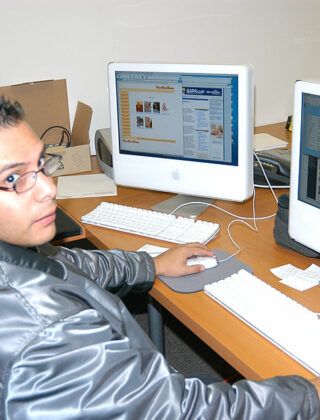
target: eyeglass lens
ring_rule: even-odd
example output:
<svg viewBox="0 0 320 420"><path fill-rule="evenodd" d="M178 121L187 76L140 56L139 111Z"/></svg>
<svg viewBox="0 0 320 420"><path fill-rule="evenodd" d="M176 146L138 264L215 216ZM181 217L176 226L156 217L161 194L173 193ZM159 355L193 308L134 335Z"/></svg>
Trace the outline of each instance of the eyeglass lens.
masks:
<svg viewBox="0 0 320 420"><path fill-rule="evenodd" d="M51 176L59 168L60 164L60 156L53 156L48 159L44 164L42 168L37 171L30 172L23 175L16 181L15 185L15 189L18 193L27 191L33 187L36 183L37 177L38 172L42 171L46 176Z"/></svg>

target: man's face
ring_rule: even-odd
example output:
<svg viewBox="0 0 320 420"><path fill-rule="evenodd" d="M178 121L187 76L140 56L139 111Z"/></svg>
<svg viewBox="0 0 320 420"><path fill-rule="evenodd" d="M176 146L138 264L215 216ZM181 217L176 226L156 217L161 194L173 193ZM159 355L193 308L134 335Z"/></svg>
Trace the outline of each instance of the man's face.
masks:
<svg viewBox="0 0 320 420"><path fill-rule="evenodd" d="M37 181L33 188L27 191L18 194L14 191L4 191L0 190L0 240L5 241L12 244L24 246L33 246L42 244L52 239L55 234L55 217L56 205L55 200L56 188L51 178L46 177L41 171L37 175ZM28 124L23 122L15 127L4 128L0 127L0 187L12 187L13 181L27 172L32 171L37 171L43 161L43 143L32 130Z"/></svg>

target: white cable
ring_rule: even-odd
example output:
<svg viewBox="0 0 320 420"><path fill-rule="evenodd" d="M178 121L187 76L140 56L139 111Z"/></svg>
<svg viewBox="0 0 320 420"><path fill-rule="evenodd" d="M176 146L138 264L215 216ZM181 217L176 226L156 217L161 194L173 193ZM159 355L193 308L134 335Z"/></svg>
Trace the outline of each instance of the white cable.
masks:
<svg viewBox="0 0 320 420"><path fill-rule="evenodd" d="M270 186L274 189L290 189L290 185L272 185ZM264 185L254 184L254 187L259 188L269 189L269 185Z"/></svg>
<svg viewBox="0 0 320 420"><path fill-rule="evenodd" d="M269 188L270 188L271 192L272 193L274 197L276 202L278 203L278 200L271 185L269 180L267 176L264 168L258 156L255 152L255 151L253 152L254 156L258 162Z"/></svg>
<svg viewBox="0 0 320 420"><path fill-rule="evenodd" d="M258 230L256 223L257 217L256 219L255 212L255 197L256 199L255 188L253 191L253 199L252 203L253 219L254 226L251 225L244 220L242 219L234 219L233 221L229 222L227 229L229 239L230 239L233 244L237 249L238 250L226 258L218 261L219 263L224 262L230 259L236 255L241 252L241 250L240 246L236 243L231 234L231 226L236 223L241 223L245 225L255 232L259 231Z"/></svg>
<svg viewBox="0 0 320 420"><path fill-rule="evenodd" d="M171 210L170 214L174 214L176 211L185 206L197 204L208 206L215 208L218 210L236 218L244 220L263 220L268 219L274 217L276 213L266 216L253 217L236 215L236 214L230 212L220 207L213 204L199 201L193 201L191 202L185 203L178 206L172 211ZM256 189L252 190L255 191L255 190Z"/></svg>
<svg viewBox="0 0 320 420"><path fill-rule="evenodd" d="M234 219L233 221L229 222L227 229L229 238L233 244L237 249L238 250L224 259L218 261L218 263L224 262L230 259L236 255L241 252L241 248L239 246L234 240L231 234L231 226L236 223L242 223L244 224L252 230L256 232L258 231L257 227L256 226L254 227L252 226L248 223L243 220Z"/></svg>
<svg viewBox="0 0 320 420"><path fill-rule="evenodd" d="M237 249L233 254L222 260L217 261L220 263L224 262L241 252L240 246L236 243L231 234L231 226L236 223L243 223L253 231L258 232L258 229L256 223L257 220L265 220L275 217L276 213L266 216L256 216L255 203L256 196L255 191L255 184L253 190L253 194L252 209L253 217L242 216L236 215L220 207L213 204L199 201L194 201L182 204L176 207L170 214L174 214L178 210L183 207L196 204L201 205L209 206L229 215L237 218L229 222L227 229L228 235L230 240ZM264 176L268 185L264 188L269 188L277 204L278 204L278 200L266 174L262 164L255 152L253 152L260 166ZM254 226L253 226L246 222L246 220L253 221ZM287 186L282 188L288 188Z"/></svg>

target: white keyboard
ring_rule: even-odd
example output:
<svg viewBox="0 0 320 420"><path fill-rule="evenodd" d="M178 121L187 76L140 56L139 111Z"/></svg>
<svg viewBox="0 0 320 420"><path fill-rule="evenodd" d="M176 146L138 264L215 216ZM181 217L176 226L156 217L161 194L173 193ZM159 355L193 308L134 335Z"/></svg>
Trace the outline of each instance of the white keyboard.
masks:
<svg viewBox="0 0 320 420"><path fill-rule="evenodd" d="M229 277L211 284L205 285L204 292L218 302L270 341L314 373L320 376L320 321L317 314L309 310L245 270L241 270Z"/></svg>
<svg viewBox="0 0 320 420"><path fill-rule="evenodd" d="M105 202L103 202L92 211L81 218L82 222L103 227L167 241L181 244L192 242L199 242L204 244L208 242L219 232L219 224L197 220L185 217L178 217L171 215L154 211L131 207Z"/></svg>

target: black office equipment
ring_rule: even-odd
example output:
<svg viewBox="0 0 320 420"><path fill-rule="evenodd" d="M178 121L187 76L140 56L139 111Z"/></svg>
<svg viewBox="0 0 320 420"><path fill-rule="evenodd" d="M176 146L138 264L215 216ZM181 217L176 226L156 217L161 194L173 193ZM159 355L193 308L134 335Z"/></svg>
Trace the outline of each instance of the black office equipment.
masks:
<svg viewBox="0 0 320 420"><path fill-rule="evenodd" d="M278 208L277 213L275 219L275 223L273 232L275 240L278 244L282 246L293 250L306 256L316 258L320 258L320 254L317 252L296 241L289 236L288 228L289 210L289 195L285 194L278 197Z"/></svg>
<svg viewBox="0 0 320 420"><path fill-rule="evenodd" d="M255 152L262 165L270 183L273 186L289 186L290 182L290 164L291 152L286 149L276 149L260 152ZM265 177L262 171L259 162L254 155L254 181L255 185L267 185Z"/></svg>
<svg viewBox="0 0 320 420"><path fill-rule="evenodd" d="M57 207L56 218L56 234L53 240L55 240L54 241L63 239L68 237L77 236L82 234L82 229L79 224L78 224L61 209Z"/></svg>

